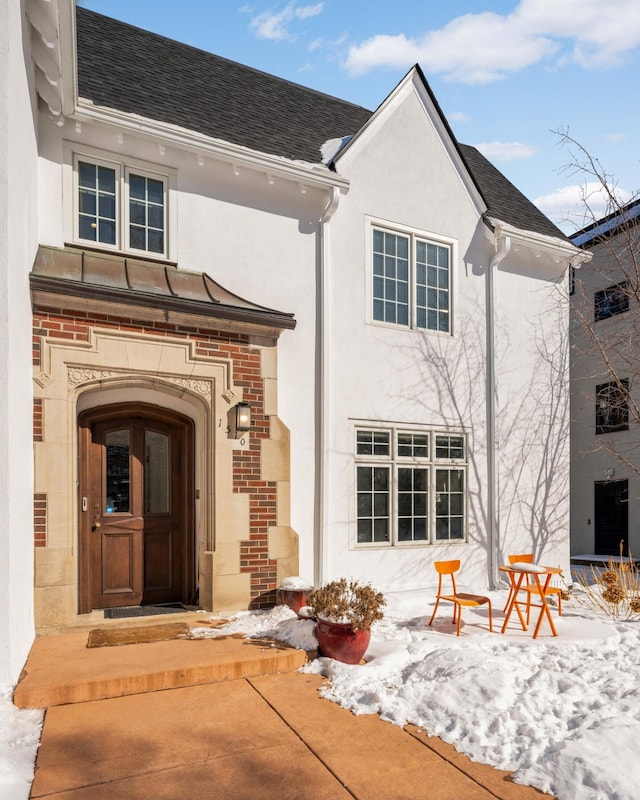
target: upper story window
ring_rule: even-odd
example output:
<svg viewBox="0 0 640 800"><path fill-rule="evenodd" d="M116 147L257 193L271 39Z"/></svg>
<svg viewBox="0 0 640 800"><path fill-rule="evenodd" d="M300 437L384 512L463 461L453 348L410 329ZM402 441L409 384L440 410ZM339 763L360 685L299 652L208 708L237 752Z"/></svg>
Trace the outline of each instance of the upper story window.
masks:
<svg viewBox="0 0 640 800"><path fill-rule="evenodd" d="M627 280L611 286L596 292L594 298L594 313L595 321L597 321L626 312L629 308L629 288Z"/></svg>
<svg viewBox="0 0 640 800"><path fill-rule="evenodd" d="M373 321L415 329L451 333L451 277L452 245L431 241L417 234L388 230L374 225L372 229L372 317Z"/></svg>
<svg viewBox="0 0 640 800"><path fill-rule="evenodd" d="M120 251L132 251L167 257L167 199L168 177L128 167L124 164L77 156L75 160L76 191L75 196L75 237L78 241L91 243Z"/></svg>
<svg viewBox="0 0 640 800"><path fill-rule="evenodd" d="M356 545L361 546L391 546L465 541L466 532L466 440L463 434L440 433L422 430L404 430L392 428L361 429L356 430Z"/></svg>
<svg viewBox="0 0 640 800"><path fill-rule="evenodd" d="M596 434L602 434L628 430L629 414L628 398L629 390L629 381L625 379L619 382L610 382L596 386Z"/></svg>

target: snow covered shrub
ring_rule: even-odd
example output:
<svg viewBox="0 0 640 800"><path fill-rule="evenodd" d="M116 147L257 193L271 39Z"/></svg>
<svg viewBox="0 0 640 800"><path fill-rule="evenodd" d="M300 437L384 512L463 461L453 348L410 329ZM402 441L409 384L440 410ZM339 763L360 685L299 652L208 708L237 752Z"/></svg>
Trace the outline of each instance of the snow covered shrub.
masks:
<svg viewBox="0 0 640 800"><path fill-rule="evenodd" d="M615 620L628 620L640 615L640 567L633 559L630 552L626 561L609 559L606 569L590 566L590 575L582 573L576 576L579 584L583 592L579 600L594 610L603 612Z"/></svg>

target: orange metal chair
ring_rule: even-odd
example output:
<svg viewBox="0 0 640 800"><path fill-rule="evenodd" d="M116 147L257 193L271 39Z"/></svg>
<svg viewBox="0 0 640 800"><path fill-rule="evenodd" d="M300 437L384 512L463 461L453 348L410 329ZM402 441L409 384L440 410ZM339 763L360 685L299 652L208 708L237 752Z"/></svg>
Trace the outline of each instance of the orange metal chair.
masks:
<svg viewBox="0 0 640 800"><path fill-rule="evenodd" d="M520 586L520 592L527 592L527 626L529 623L531 606L540 607L538 604L532 602L532 595L540 596L540 592L532 577L527 576L527 583ZM508 555L509 564L520 563L534 563L534 553ZM549 586L544 594L548 597L553 595L557 596L558 610L559 617L562 615L562 589L558 587ZM514 590L513 584L511 585L507 601L503 610L506 611L511 601Z"/></svg>
<svg viewBox="0 0 640 800"><path fill-rule="evenodd" d="M491 632L493 631L492 622L492 608L490 599L485 596L458 592L456 586L454 573L460 568L460 560L451 560L449 561L441 561L434 564L439 576L439 583L435 607L428 625L432 625L434 619L437 611L440 600L451 601L454 605L454 610L452 622L457 623L457 636L460 636L460 627L461 623L462 607L478 607L482 605L488 604L489 612L489 628ZM444 574L450 576L453 590L453 594L443 594L442 590L443 578Z"/></svg>

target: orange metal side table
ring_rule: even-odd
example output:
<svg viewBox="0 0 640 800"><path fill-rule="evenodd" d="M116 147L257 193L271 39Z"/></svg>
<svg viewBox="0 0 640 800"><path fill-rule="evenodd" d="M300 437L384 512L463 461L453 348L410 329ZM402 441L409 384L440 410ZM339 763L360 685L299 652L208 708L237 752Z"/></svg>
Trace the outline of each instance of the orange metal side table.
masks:
<svg viewBox="0 0 640 800"><path fill-rule="evenodd" d="M527 630L527 625L522 614L518 601L518 593L526 575L532 576L539 591L541 600L540 607L540 612L532 638L537 639L543 619L546 615L553 636L558 636L549 608L546 591L553 575L561 574L562 570L558 567L552 567L532 565L523 565L522 569L515 565L504 565L499 567L500 571L508 574L512 590L511 600L506 610L506 614L501 633L505 632L511 615L515 607L523 630ZM540 582L543 576L545 581Z"/></svg>

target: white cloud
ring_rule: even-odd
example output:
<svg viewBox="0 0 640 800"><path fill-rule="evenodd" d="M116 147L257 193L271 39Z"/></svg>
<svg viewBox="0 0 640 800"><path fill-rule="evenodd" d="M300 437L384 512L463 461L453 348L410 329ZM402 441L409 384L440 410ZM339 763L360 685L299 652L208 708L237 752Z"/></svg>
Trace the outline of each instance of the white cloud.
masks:
<svg viewBox="0 0 640 800"><path fill-rule="evenodd" d="M616 143L626 141L629 139L629 135L624 133L610 133L604 135L603 138L604 140L609 142Z"/></svg>
<svg viewBox="0 0 640 800"><path fill-rule="evenodd" d="M297 7L294 2L289 2L279 13L269 10L259 14L250 21L250 28L258 38L280 41L290 41L295 38L289 29L289 25L296 20L301 20L316 16L322 12L324 3L312 5Z"/></svg>
<svg viewBox="0 0 640 800"><path fill-rule="evenodd" d="M296 18L300 19L304 19L318 15L322 12L324 3L322 2L312 6L305 6L294 10Z"/></svg>
<svg viewBox="0 0 640 800"><path fill-rule="evenodd" d="M470 123L472 118L463 112L451 112L446 115L449 122Z"/></svg>
<svg viewBox="0 0 640 800"><path fill-rule="evenodd" d="M572 233L588 225L606 215L612 211L610 199L607 192L599 182L589 182L582 184L576 184L563 187L533 200L534 204L546 215L567 233ZM617 199L617 205L621 206L632 200L632 193L619 187L615 187L614 193Z"/></svg>
<svg viewBox="0 0 640 800"><path fill-rule="evenodd" d="M360 75L377 68L407 68L418 61L429 73L444 75L445 79L474 85L491 82L532 65L555 57L559 63L571 61L588 68L612 66L619 64L629 52L640 45L640 3L636 0L620 0L612 5L599 0L521 0L514 11L507 15L485 12L457 17L439 30L428 31L420 37L379 34L351 47L344 65L351 75Z"/></svg>
<svg viewBox="0 0 640 800"><path fill-rule="evenodd" d="M504 162L521 159L527 159L533 157L537 151L537 148L517 142L505 142L495 141L488 143L480 143L474 145L485 157L492 161Z"/></svg>

